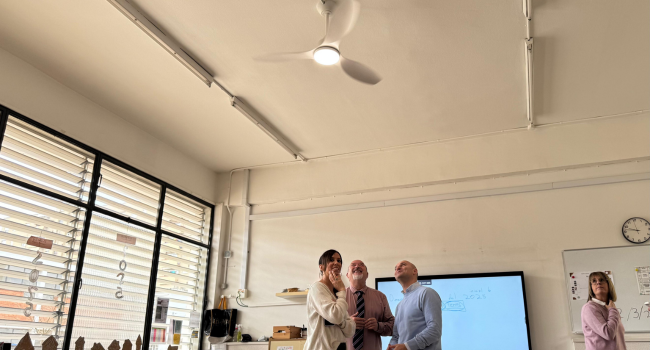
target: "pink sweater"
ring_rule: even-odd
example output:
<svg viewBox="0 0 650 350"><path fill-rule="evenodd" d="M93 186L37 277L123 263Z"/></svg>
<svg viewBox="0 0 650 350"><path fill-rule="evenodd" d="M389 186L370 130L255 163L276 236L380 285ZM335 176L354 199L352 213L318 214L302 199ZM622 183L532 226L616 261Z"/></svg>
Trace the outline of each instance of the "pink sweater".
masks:
<svg viewBox="0 0 650 350"><path fill-rule="evenodd" d="M582 326L587 350L626 350L624 338L624 328L618 310L614 308L607 310L607 308L592 301L588 301L583 307L581 312Z"/></svg>

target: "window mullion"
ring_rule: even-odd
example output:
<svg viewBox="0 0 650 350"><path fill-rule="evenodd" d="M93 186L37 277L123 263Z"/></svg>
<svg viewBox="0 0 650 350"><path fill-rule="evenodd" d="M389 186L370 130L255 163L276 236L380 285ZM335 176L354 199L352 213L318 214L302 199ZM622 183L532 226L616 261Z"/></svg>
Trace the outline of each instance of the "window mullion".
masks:
<svg viewBox="0 0 650 350"><path fill-rule="evenodd" d="M131 219L130 217L118 214L109 210L94 206L93 211L101 214L107 216L120 220L126 223L131 224L150 230L154 231L158 228L139 221Z"/></svg>
<svg viewBox="0 0 650 350"><path fill-rule="evenodd" d="M88 209L90 204L79 201L50 191L34 185L26 183L20 180L0 174L0 180L13 184L18 186L35 192L49 197L54 198L73 205L82 207Z"/></svg>
<svg viewBox="0 0 650 350"><path fill-rule="evenodd" d="M64 340L62 350L69 350L70 347L75 314L78 297L78 291L81 286L81 271L83 266L93 210L97 192L101 170L101 165L103 158L103 154L99 153L95 155L95 157L88 201L88 209L86 213L78 255L77 265L75 271L75 278L72 290Z"/></svg>
<svg viewBox="0 0 650 350"><path fill-rule="evenodd" d="M153 313L156 301L155 300L158 268L159 258L162 241L162 222L166 190L166 186L163 185L160 192L160 196L157 221L156 224L156 234L151 268L150 279L145 320L145 324L143 334L143 342L142 349L149 349L150 337Z"/></svg>
<svg viewBox="0 0 650 350"><path fill-rule="evenodd" d="M206 262L206 269L204 283L203 307L201 311L202 318L208 303L208 287L210 268L210 262L212 249L211 248L213 235L214 223L214 219L216 208L215 206L212 206L209 225L208 238L208 244ZM200 337L199 339L198 350L203 350L204 332L200 330L202 326L201 324L199 330ZM216 274L214 278L217 278Z"/></svg>

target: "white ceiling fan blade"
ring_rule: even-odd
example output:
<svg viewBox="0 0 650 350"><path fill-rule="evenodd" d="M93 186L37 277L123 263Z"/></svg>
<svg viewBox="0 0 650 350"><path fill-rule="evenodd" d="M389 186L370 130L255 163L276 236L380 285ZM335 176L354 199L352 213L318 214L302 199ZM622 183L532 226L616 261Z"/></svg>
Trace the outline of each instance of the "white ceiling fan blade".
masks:
<svg viewBox="0 0 650 350"><path fill-rule="evenodd" d="M313 49L305 52L295 52L277 53L264 55L255 57L254 60L258 61L267 62L278 62L295 60L306 59L313 59Z"/></svg>
<svg viewBox="0 0 650 350"><path fill-rule="evenodd" d="M378 74L368 67L360 63L353 60L348 59L341 56L340 59L340 63L341 67L347 75L348 75L352 78L363 83L374 85L380 82L382 79Z"/></svg>
<svg viewBox="0 0 650 350"><path fill-rule="evenodd" d="M325 38L323 42L325 44L333 43L339 41L352 30L358 18L361 4L356 0L337 0L340 1L329 16L329 20L327 24L327 30Z"/></svg>

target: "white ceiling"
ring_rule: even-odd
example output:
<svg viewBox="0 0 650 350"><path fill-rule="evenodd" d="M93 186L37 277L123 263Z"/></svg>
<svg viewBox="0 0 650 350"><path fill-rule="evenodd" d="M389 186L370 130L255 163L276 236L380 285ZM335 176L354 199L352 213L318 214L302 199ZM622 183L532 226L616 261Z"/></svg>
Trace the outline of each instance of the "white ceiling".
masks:
<svg viewBox="0 0 650 350"><path fill-rule="evenodd" d="M308 158L463 136L526 126L523 40L526 30L520 0L361 0L362 8L356 28L341 42L342 55L366 64L382 74L384 80L373 87L353 81L335 67L320 66L311 61L268 64L252 60L263 53L311 50L324 35L324 19L315 11L316 0L270 1L236 0L207 1L151 0L131 0L152 22L177 41L233 93L246 101L293 143ZM228 97L215 86L209 88L106 1L53 0L0 1L0 46L111 111L161 139L216 171L291 160L289 155L229 105ZM537 123L549 123L649 109L650 81L650 2L643 0L534 0L532 33L535 41L535 111Z"/></svg>

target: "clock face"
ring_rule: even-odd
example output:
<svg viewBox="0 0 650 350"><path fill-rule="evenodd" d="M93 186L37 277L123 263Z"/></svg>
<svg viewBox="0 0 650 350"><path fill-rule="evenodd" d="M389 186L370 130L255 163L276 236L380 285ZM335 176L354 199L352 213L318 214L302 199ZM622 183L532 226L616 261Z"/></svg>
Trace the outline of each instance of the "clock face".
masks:
<svg viewBox="0 0 650 350"><path fill-rule="evenodd" d="M624 224L622 230L623 236L630 242L639 244L648 241L650 238L650 223L646 220L642 218L635 217L627 220Z"/></svg>

